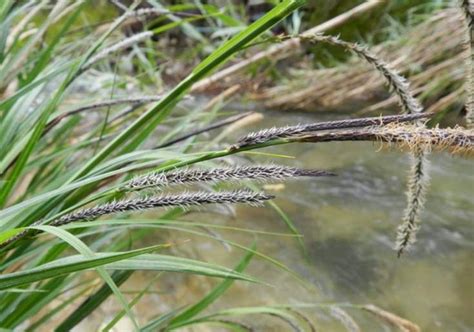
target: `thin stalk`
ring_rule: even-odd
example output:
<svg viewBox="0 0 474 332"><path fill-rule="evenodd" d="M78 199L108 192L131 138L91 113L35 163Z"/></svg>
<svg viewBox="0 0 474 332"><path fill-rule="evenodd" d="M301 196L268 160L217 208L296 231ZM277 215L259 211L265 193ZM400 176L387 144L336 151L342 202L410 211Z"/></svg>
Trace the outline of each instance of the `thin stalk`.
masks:
<svg viewBox="0 0 474 332"><path fill-rule="evenodd" d="M81 71L82 72L86 71L96 63L102 60L112 53L125 49L140 42L150 38L154 35L152 31L145 31L126 38L102 50L92 57L82 66Z"/></svg>
<svg viewBox="0 0 474 332"><path fill-rule="evenodd" d="M161 144L154 147L154 149L158 149L168 147L175 144L183 141L187 139L198 135L207 132L226 126L254 114L253 112L248 112L236 115L211 124L205 127L192 131L189 133L176 138Z"/></svg>
<svg viewBox="0 0 474 332"><path fill-rule="evenodd" d="M114 99L95 103L76 108L59 115L47 124L44 130L43 135L47 134L52 128L58 124L64 119L71 116L91 110L99 108L115 106L116 105L126 104L139 105L147 103L159 101L164 96L160 95L155 96L149 96L137 97Z"/></svg>

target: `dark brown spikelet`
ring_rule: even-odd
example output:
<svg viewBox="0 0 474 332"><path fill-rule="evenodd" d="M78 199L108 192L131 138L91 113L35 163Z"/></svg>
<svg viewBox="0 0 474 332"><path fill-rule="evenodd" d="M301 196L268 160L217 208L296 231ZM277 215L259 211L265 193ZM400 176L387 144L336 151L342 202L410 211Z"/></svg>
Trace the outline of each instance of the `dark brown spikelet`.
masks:
<svg viewBox="0 0 474 332"><path fill-rule="evenodd" d="M235 181L247 179L262 181L281 180L285 178L305 177L332 176L336 174L326 171L302 169L293 167L277 166L269 165L271 166L242 166L231 168L201 169L182 170L171 172L156 172L137 177L126 184L125 189L131 191L136 191L152 187L164 187L172 185L205 182L228 181Z"/></svg>
<svg viewBox="0 0 474 332"><path fill-rule="evenodd" d="M251 133L239 139L237 143L230 149L236 149L252 145L264 143L273 139L291 137L296 135L318 131L354 128L372 126L376 126L388 124L396 122L405 122L429 118L432 114L427 113L425 114L395 115L379 117L371 117L355 119L333 121L314 123L303 125L299 125L280 127L275 127Z"/></svg>
<svg viewBox="0 0 474 332"><path fill-rule="evenodd" d="M59 226L78 221L90 221L98 218L102 216L124 212L133 211L139 211L162 207L184 207L201 205L206 204L232 204L241 203L258 206L275 197L263 192L256 192L249 190L236 190L238 191L218 192L206 192L184 193L173 195L165 195L146 197L135 199L127 199L99 205L91 208L84 209L64 215L50 223L51 226ZM31 234L36 234L31 230L26 230L0 243L0 249L6 247L12 243L22 239ZM42 221L38 221L33 225L39 225Z"/></svg>
<svg viewBox="0 0 474 332"><path fill-rule="evenodd" d="M238 191L220 192L206 192L184 193L173 195L163 195L124 200L108 203L85 209L65 215L53 221L50 225L54 226L58 226L70 223L76 221L84 221L93 220L103 216L122 212L147 210L154 208L175 206L180 207L184 207L208 204L227 204L243 203L253 205L260 205L265 201L275 197L261 192L255 192L248 190L236 190Z"/></svg>

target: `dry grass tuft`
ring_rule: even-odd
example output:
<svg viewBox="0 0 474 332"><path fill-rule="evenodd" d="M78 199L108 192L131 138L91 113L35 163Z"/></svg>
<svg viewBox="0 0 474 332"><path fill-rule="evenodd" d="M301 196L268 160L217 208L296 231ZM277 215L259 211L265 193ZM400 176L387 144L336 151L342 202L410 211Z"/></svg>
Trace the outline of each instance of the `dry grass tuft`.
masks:
<svg viewBox="0 0 474 332"><path fill-rule="evenodd" d="M373 53L365 46L356 43L352 43L345 41L333 36L321 35L316 34L312 36L301 36L300 38L305 41L316 43L320 42L342 47L342 48L355 54L369 63L374 66L377 71L382 74L392 91L398 96L401 106L405 113L411 114L415 114L422 111L422 107L410 89L409 82L387 63Z"/></svg>
<svg viewBox="0 0 474 332"><path fill-rule="evenodd" d="M463 39L463 22L459 18L458 9L453 8L443 10L412 29L399 39L388 43L383 43L372 48L372 52L392 67L396 67L401 74L409 78L413 94L425 96L423 102L427 108L433 106L429 111L438 112L459 104L460 98L451 98L443 103L436 105L437 101L445 95L465 95L462 83L465 73L464 68L458 64L464 59L461 43ZM263 103L266 109L301 110L310 112L325 111L352 112L356 109L360 109L359 113L370 113L394 110L399 98L387 92L384 86L385 80L372 70L363 59L353 57L347 64L331 68L306 69L302 70L295 69L290 71L291 78L271 87L263 87L252 95L253 100Z"/></svg>

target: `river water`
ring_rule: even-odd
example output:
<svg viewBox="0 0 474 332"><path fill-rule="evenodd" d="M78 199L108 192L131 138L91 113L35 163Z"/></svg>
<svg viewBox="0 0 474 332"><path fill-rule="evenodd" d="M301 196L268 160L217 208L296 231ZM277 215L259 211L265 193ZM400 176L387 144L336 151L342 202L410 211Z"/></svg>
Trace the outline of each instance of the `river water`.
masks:
<svg viewBox="0 0 474 332"><path fill-rule="evenodd" d="M207 234L249 246L255 240L258 251L277 260L299 275L302 281L261 258L254 258L246 272L272 285L268 286L237 282L207 312L239 306L290 304L326 304L330 303L373 304L415 322L425 331L474 331L474 264L473 238L474 204L473 199L474 177L472 159L436 153L431 156L431 183L417 243L413 250L398 259L393 248L396 231L406 204L404 192L409 164L408 154L391 149L379 150L378 144L353 142L316 144L298 144L268 148L263 152L286 155L280 158L272 156L250 156L255 161L261 163L269 162L335 171L338 177L293 180L275 192L275 202L289 217L303 236L304 250L293 237L263 235L251 230L288 233L288 228L273 208L236 207L234 217L201 212L187 215L183 219L242 228L251 232L215 230ZM212 288L217 282L208 278L173 275L159 280L155 289L158 293L148 295L135 307L142 319L194 302ZM233 267L245 252L218 241L175 231L166 231L157 236L179 243L176 254ZM266 115L264 121L246 128L245 131L271 126L311 122L330 119L320 115L271 114ZM320 331L346 331L343 325L324 308L297 309L311 320ZM356 309L345 308L363 331L390 331L390 328L373 315ZM239 319L259 330L285 330L290 328L274 317L253 316ZM136 274L124 288L133 290L142 287L154 274L145 272ZM156 236L150 236L147 241L156 244Z"/></svg>

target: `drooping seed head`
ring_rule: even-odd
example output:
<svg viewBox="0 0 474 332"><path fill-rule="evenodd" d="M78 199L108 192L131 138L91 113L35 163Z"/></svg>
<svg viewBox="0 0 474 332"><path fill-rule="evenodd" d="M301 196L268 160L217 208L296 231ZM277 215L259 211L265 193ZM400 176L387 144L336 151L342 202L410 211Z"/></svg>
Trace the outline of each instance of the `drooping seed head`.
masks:
<svg viewBox="0 0 474 332"><path fill-rule="evenodd" d="M401 225L398 228L396 244L396 249L399 257L416 242L416 235L420 227L420 215L424 206L427 187L429 183L429 170L428 172L429 163L428 159L425 157L423 149L418 149L413 155L412 168L410 171L410 175L408 185L408 189L406 193L407 197L407 206L405 210Z"/></svg>
<svg viewBox="0 0 474 332"><path fill-rule="evenodd" d="M409 86L409 82L395 70L390 67L387 63L374 54L365 46L361 46L360 44L347 42L342 40L338 37L318 34L307 36L301 36L301 40L307 40L311 42L324 42L333 45L339 46L355 54L369 63L374 66L376 70L380 72L386 80L389 86L398 97L399 97L400 103L405 113L410 114L414 114L422 112L423 110L422 106L414 96Z"/></svg>

